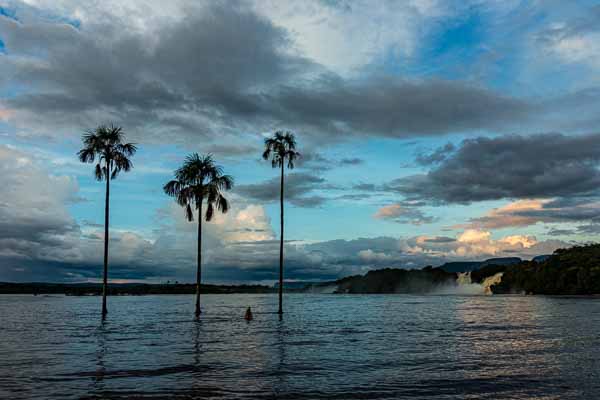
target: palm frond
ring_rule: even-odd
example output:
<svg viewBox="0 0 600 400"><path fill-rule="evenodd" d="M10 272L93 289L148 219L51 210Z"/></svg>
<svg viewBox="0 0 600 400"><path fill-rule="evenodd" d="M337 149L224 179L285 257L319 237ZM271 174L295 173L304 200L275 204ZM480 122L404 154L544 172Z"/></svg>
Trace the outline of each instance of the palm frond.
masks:
<svg viewBox="0 0 600 400"><path fill-rule="evenodd" d="M186 157L181 167L175 171L175 179L170 181L164 185L163 189L167 195L174 197L179 205L186 208L186 213L191 210L193 204L198 210L203 202L206 202L207 208L203 217L208 221L212 219L216 208L221 211L229 208L228 203L222 204L223 200L220 200L221 195L221 191L229 190L233 187L234 181L233 177L223 174L223 168L215 163L212 154L208 154L202 156L196 153L192 153Z"/></svg>
<svg viewBox="0 0 600 400"><path fill-rule="evenodd" d="M296 145L296 140L293 133L286 131L276 131L272 137L265 139L265 149L262 155L263 159L267 160L271 159L271 164L273 168L278 168L285 164L290 169L294 169L294 160L300 155L295 151Z"/></svg>
<svg viewBox="0 0 600 400"><path fill-rule="evenodd" d="M214 208L213 203L211 203L209 202L207 207L205 215L205 219L207 222L212 220L214 213Z"/></svg>
<svg viewBox="0 0 600 400"><path fill-rule="evenodd" d="M78 152L78 157L81 162L86 163L93 163L95 159L96 155L96 151L93 148L87 147Z"/></svg>
<svg viewBox="0 0 600 400"><path fill-rule="evenodd" d="M194 220L193 211L191 206L189 203L185 205L185 211L186 219L191 222Z"/></svg>
<svg viewBox="0 0 600 400"><path fill-rule="evenodd" d="M133 167L133 164L131 160L126 156L122 153L118 152L114 152L112 160L114 163L114 168L120 171L122 170L126 172L130 171Z"/></svg>
<svg viewBox="0 0 600 400"><path fill-rule="evenodd" d="M272 151L271 147L266 147L262 155L262 157L264 160L268 160L270 157Z"/></svg>
<svg viewBox="0 0 600 400"><path fill-rule="evenodd" d="M177 196L180 192L183 186L182 182L178 180L172 180L163 186L163 191L168 195L172 197L173 197Z"/></svg>
<svg viewBox="0 0 600 400"><path fill-rule="evenodd" d="M128 171L134 166L129 158L134 155L137 149L135 145L131 143L123 144L124 134L122 128L111 124L109 125L101 125L94 129L89 131L82 135L82 140L84 147L78 152L78 156L81 162L92 163L96 160L100 161L95 167L94 175L97 180L108 179L115 179L121 171Z"/></svg>
<svg viewBox="0 0 600 400"><path fill-rule="evenodd" d="M230 207L229 204L228 200L223 196L220 193L219 195L216 202L217 209L221 211L223 214L227 213Z"/></svg>
<svg viewBox="0 0 600 400"><path fill-rule="evenodd" d="M288 162L288 167L289 169L293 169L295 165L294 166L294 162L299 156L300 158L300 153L297 152L293 150L288 150L286 154L286 155Z"/></svg>
<svg viewBox="0 0 600 400"><path fill-rule="evenodd" d="M176 201L182 207L192 203L193 202L195 202L195 197L194 188L189 186L185 186L181 188L180 188L179 192L175 195ZM196 203L198 203L197 200Z"/></svg>
<svg viewBox="0 0 600 400"><path fill-rule="evenodd" d="M104 169L105 168L101 167L100 163L97 163L95 167L95 171L94 173L96 180L101 181L104 177Z"/></svg>
<svg viewBox="0 0 600 400"><path fill-rule="evenodd" d="M205 192L204 194L208 203L210 204L215 202L219 193L219 189L217 185L213 182L212 181L209 185L205 186Z"/></svg>
<svg viewBox="0 0 600 400"><path fill-rule="evenodd" d="M296 146L296 141L295 136L294 134L290 132L286 132L284 136L282 141L285 143L286 148L290 150L294 150Z"/></svg>
<svg viewBox="0 0 600 400"><path fill-rule="evenodd" d="M120 153L124 155L126 157L130 157L134 155L137 151L137 146L133 143L127 143L123 144L119 144L116 146L116 150Z"/></svg>
<svg viewBox="0 0 600 400"><path fill-rule="evenodd" d="M234 182L234 178L230 175L223 175L216 177L214 180L215 185L217 186L219 190L230 190L233 188Z"/></svg>

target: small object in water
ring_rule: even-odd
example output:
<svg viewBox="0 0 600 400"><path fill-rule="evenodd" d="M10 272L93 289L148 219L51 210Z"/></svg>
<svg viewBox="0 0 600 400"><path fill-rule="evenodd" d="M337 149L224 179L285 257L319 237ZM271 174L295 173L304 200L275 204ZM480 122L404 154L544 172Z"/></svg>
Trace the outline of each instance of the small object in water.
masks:
<svg viewBox="0 0 600 400"><path fill-rule="evenodd" d="M253 319L253 315L250 307L248 307L245 314L244 319L248 321L251 321Z"/></svg>

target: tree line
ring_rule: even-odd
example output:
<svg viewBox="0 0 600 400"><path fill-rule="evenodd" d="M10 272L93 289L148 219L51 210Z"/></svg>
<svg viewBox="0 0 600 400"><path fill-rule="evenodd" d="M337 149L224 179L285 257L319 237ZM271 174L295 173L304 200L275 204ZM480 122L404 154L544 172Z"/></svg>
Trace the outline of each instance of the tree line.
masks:
<svg viewBox="0 0 600 400"><path fill-rule="evenodd" d="M174 171L174 178L163 186L163 191L174 199L184 210L186 219L190 222L198 219L195 312L195 316L199 317L201 313L202 247L202 221L210 222L216 212L227 213L231 205L223 193L232 189L234 185L234 178L224 173L223 168L217 164L211 154L203 155L193 153L186 157L181 167ZM96 180L105 182L105 209L102 295L102 318L108 314L106 299L108 290L110 188L110 182L118 177L121 172L129 172L133 167L132 159L138 149L136 143L127 143L122 127L111 125L100 126L82 135L83 148L78 152L79 160L84 163L95 164L94 173ZM300 155L296 150L297 143L293 133L285 131L278 131L264 141L263 159L271 162L272 168L280 169L280 235L279 260L278 314L283 314L284 238L284 186L285 168L294 169L295 161Z"/></svg>
<svg viewBox="0 0 600 400"><path fill-rule="evenodd" d="M600 294L600 244L592 243L565 249L557 249L552 256L540 262L532 261L524 261L519 264L507 266L503 269L504 274L500 283L492 287L493 293L501 294L508 293L518 293L548 295L591 295Z"/></svg>

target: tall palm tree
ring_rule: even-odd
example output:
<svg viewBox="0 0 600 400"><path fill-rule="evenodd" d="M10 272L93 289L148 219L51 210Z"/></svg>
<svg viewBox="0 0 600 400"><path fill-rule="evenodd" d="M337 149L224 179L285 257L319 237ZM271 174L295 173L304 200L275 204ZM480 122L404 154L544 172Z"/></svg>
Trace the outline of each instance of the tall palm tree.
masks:
<svg viewBox="0 0 600 400"><path fill-rule="evenodd" d="M263 153L263 159L267 160L271 159L272 167L281 169L280 200L280 242L279 273L279 307L278 312L281 316L283 312L282 304L283 288L283 264L284 228L284 168L287 164L287 168L294 169L294 162L300 155L296 150L296 141L293 133L287 132L277 131L272 137L265 139L265 149Z"/></svg>
<svg viewBox="0 0 600 400"><path fill-rule="evenodd" d="M187 157L182 167L175 171L175 179L168 182L163 188L166 194L175 198L176 202L184 208L187 220L191 222L194 218L193 208L197 209L198 217L197 267L195 316L197 317L201 314L200 301L201 267L202 229L203 205L206 201L207 208L203 217L207 222L211 220L216 210L226 213L229 208L229 201L223 196L222 192L233 188L233 178L228 175L224 175L221 167L215 164L212 155L200 156L195 152Z"/></svg>
<svg viewBox="0 0 600 400"><path fill-rule="evenodd" d="M108 263L109 229L109 211L110 189L110 181L116 178L121 171L129 171L133 166L130 158L136 153L137 149L136 145L132 143L124 143L125 136L121 128L112 124L108 126L102 125L93 130L86 133L82 137L84 147L78 152L78 156L81 162L88 163L93 163L97 161L95 168L95 178L99 181L106 180L105 207L104 261L102 300L102 317L106 317L107 311L106 301L107 291Z"/></svg>

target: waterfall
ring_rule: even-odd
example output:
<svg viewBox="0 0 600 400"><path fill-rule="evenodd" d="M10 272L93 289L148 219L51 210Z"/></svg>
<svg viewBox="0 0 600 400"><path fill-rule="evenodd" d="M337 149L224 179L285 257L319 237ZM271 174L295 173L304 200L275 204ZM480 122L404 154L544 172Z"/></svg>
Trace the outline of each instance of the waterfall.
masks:
<svg viewBox="0 0 600 400"><path fill-rule="evenodd" d="M467 285L472 283L471 276L471 272L460 272L459 271L458 276L456 281L458 285Z"/></svg>
<svg viewBox="0 0 600 400"><path fill-rule="evenodd" d="M503 274L503 272L500 272L492 276L488 277L484 280L482 285L484 290L485 295L489 295L493 294L491 288L492 285L495 285L501 282Z"/></svg>
<svg viewBox="0 0 600 400"><path fill-rule="evenodd" d="M471 272L459 272L456 281L456 288L453 293L461 294L484 295L492 295L491 286L500 283L503 275L502 271L492 276L487 277L481 284L476 283L472 283Z"/></svg>

